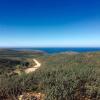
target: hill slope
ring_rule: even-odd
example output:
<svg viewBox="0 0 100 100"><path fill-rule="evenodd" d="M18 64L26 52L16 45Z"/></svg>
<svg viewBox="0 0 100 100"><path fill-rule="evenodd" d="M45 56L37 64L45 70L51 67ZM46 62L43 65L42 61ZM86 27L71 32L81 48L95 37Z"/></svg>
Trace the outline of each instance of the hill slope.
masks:
<svg viewBox="0 0 100 100"><path fill-rule="evenodd" d="M63 54L47 55L38 57L37 60L42 64L40 68L35 71L35 72L28 75L24 74L20 75L22 76L17 76L7 77L4 75L0 76L1 77L0 80L5 79L6 80L0 81L0 97L7 97L7 95L12 96L12 94L16 97L19 95L31 92L46 94L44 100L100 100L100 52L95 52L93 53L89 53L71 54Z"/></svg>

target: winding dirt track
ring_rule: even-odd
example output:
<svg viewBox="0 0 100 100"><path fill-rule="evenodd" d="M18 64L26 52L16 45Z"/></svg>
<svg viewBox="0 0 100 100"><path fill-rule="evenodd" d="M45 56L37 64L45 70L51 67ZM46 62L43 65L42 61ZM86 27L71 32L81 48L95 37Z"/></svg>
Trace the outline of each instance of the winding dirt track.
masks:
<svg viewBox="0 0 100 100"><path fill-rule="evenodd" d="M25 69L25 73L28 73L26 74L33 72L39 68L40 66L41 68L41 63L40 63L35 59L33 59L33 63L34 61L36 65L30 68Z"/></svg>

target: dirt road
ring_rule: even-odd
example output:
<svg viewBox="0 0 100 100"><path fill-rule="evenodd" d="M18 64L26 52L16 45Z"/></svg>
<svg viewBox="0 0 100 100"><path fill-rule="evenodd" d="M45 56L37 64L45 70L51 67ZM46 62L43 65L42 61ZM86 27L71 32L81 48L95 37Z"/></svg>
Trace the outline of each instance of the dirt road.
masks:
<svg viewBox="0 0 100 100"><path fill-rule="evenodd" d="M35 59L33 59L33 63L34 61L36 65L30 68L25 69L25 73L28 73L26 74L33 72L38 69L41 65L41 63L40 63Z"/></svg>

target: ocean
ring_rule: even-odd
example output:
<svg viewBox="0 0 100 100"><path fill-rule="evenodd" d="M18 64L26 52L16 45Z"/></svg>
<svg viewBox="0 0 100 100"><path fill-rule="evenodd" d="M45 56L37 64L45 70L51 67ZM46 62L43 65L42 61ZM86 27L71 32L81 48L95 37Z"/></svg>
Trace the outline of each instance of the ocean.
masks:
<svg viewBox="0 0 100 100"><path fill-rule="evenodd" d="M53 48L49 47L51 48L15 48L13 49L20 50L26 50L30 51L37 50L43 51L49 54L57 53L66 52L77 52L81 53L82 52L95 52L100 51L100 48L65 48L67 47L63 48L57 47L58 48Z"/></svg>

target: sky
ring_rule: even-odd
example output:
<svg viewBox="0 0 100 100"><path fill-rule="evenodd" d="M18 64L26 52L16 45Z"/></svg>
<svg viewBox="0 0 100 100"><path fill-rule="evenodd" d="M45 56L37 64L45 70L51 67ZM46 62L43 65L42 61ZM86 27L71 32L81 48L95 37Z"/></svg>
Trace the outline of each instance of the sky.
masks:
<svg viewBox="0 0 100 100"><path fill-rule="evenodd" d="M100 0L0 0L0 47L100 47Z"/></svg>

